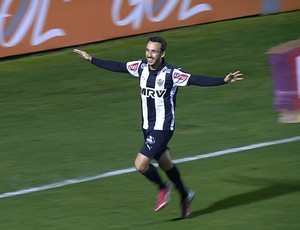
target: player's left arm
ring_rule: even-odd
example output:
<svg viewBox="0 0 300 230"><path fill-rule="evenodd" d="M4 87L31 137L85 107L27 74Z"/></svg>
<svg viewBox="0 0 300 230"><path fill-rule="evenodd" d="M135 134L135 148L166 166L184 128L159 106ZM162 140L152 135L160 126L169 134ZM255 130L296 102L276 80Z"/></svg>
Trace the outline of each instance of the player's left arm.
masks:
<svg viewBox="0 0 300 230"><path fill-rule="evenodd" d="M232 83L236 81L243 80L243 74L239 71L238 71L231 73L227 74L225 78L216 77L202 76L198 75L194 75L192 74L188 80L188 85L207 86L216 86L223 85L228 83Z"/></svg>

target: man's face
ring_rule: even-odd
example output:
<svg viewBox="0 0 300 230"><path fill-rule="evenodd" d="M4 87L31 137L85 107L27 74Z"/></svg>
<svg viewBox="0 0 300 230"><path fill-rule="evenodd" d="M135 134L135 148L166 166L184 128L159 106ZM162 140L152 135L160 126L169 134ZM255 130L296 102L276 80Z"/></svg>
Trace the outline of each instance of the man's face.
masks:
<svg viewBox="0 0 300 230"><path fill-rule="evenodd" d="M149 68L153 70L157 69L160 65L165 54L165 52L161 52L161 44L158 42L153 42L149 41L146 46L146 50L145 54Z"/></svg>

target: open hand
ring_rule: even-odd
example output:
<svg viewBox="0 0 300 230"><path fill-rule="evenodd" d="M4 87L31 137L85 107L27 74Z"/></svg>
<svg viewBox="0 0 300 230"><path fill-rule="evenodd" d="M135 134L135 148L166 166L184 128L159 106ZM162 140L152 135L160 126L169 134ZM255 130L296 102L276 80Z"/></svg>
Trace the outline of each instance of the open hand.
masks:
<svg viewBox="0 0 300 230"><path fill-rule="evenodd" d="M224 79L225 82L230 83L241 80L243 80L243 74L239 71L237 71L233 73L229 73Z"/></svg>
<svg viewBox="0 0 300 230"><path fill-rule="evenodd" d="M74 53L78 54L80 56L86 60L89 61L91 61L92 57L93 56L91 56L87 53L84 51L76 49L74 49Z"/></svg>

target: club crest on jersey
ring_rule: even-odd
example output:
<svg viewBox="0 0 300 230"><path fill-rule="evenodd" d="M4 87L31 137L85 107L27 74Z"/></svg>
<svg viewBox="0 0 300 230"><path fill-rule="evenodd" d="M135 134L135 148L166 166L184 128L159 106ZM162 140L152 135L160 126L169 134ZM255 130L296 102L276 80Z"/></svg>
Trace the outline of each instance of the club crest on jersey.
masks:
<svg viewBox="0 0 300 230"><path fill-rule="evenodd" d="M173 75L173 79L178 83L182 83L186 81L190 76L191 75L180 72L174 72Z"/></svg>
<svg viewBox="0 0 300 230"><path fill-rule="evenodd" d="M146 96L146 97L150 97L154 99L157 98L162 98L165 94L167 90L166 89L156 90L152 88L141 88L140 90L140 94Z"/></svg>
<svg viewBox="0 0 300 230"><path fill-rule="evenodd" d="M164 82L164 80L162 79L157 79L157 83L160 87L163 86Z"/></svg>
<svg viewBox="0 0 300 230"><path fill-rule="evenodd" d="M128 69L131 71L136 71L138 69L139 63L140 62L137 62L133 63L129 65L128 64Z"/></svg>

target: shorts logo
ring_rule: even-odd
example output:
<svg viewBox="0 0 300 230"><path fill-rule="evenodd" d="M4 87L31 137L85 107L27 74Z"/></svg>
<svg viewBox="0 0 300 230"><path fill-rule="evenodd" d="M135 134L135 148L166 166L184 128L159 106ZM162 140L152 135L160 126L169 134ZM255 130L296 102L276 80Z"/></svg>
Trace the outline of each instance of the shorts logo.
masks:
<svg viewBox="0 0 300 230"><path fill-rule="evenodd" d="M140 62L138 62L128 65L128 69L131 71L136 71L138 69L139 63Z"/></svg>
<svg viewBox="0 0 300 230"><path fill-rule="evenodd" d="M150 137L149 135L146 139L146 142L144 143L149 144L154 144L155 142L155 138L154 137L150 135Z"/></svg>
<svg viewBox="0 0 300 230"><path fill-rule="evenodd" d="M150 151L152 147L151 144L152 146L155 142L155 138L154 137L150 135L150 136L147 137L145 143L145 144L148 148Z"/></svg>

